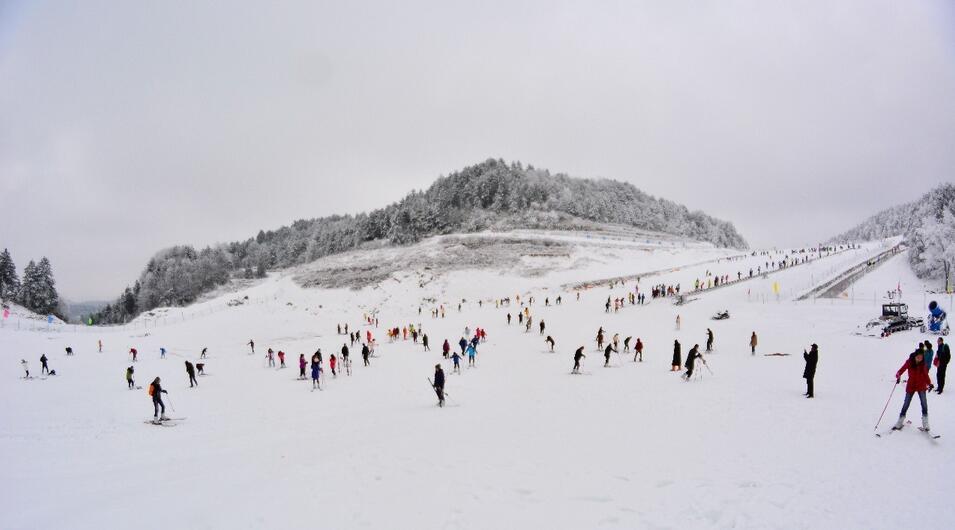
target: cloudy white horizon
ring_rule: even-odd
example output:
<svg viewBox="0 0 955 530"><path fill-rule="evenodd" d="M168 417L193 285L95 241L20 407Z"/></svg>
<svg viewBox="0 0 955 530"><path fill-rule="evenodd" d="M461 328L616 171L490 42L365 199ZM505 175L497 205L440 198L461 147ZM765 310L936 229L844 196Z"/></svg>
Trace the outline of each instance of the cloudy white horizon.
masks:
<svg viewBox="0 0 955 530"><path fill-rule="evenodd" d="M842 232L884 208L915 199L939 183L950 182L955 155L955 5L942 1L754 2L229 2L32 2L0 1L0 246L9 248L19 268L44 255L51 259L61 294L72 300L111 299L136 279L152 253L174 244L206 245L244 239L299 219L366 211L387 205L449 173L491 157L518 161L579 177L615 179L733 223L752 246L809 244Z"/></svg>

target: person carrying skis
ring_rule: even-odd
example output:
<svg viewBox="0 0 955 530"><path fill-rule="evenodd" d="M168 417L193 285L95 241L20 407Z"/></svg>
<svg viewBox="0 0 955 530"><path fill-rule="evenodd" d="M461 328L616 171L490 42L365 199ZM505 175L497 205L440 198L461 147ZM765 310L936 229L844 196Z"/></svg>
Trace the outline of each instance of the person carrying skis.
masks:
<svg viewBox="0 0 955 530"><path fill-rule="evenodd" d="M714 337L713 333L711 329L707 328L706 352L712 352L713 343L714 341Z"/></svg>
<svg viewBox="0 0 955 530"><path fill-rule="evenodd" d="M937 375L936 375L938 386L936 392L941 395L944 389L947 367L951 359L950 348L948 344L944 343L943 339L939 336L936 352L936 356L934 363L937 368Z"/></svg>
<svg viewBox="0 0 955 530"><path fill-rule="evenodd" d="M318 360L313 357L311 364L311 377L313 386L312 387L313 390L317 388L321 390L319 378L321 369Z"/></svg>
<svg viewBox="0 0 955 530"><path fill-rule="evenodd" d="M438 397L439 401L438 403L439 407L443 407L445 400L444 394L445 376L440 364L436 364L435 369L433 387Z"/></svg>
<svg viewBox="0 0 955 530"><path fill-rule="evenodd" d="M156 377L149 387L148 392L152 399L154 407L154 422L159 421L164 421L169 419L165 414L165 407L161 397L163 393L169 394L167 391L162 389L160 382L160 378Z"/></svg>
<svg viewBox="0 0 955 530"><path fill-rule="evenodd" d="M634 358L634 362L637 362L638 356L640 362L642 362L643 344L640 338L638 336L634 349L635 354Z"/></svg>
<svg viewBox="0 0 955 530"><path fill-rule="evenodd" d="M128 386L128 389L133 389L135 386L133 375L134 375L134 368L131 364L126 370L126 378Z"/></svg>
<svg viewBox="0 0 955 530"><path fill-rule="evenodd" d="M361 352L364 364L364 366L370 366L369 357L369 349L367 345L368 344L363 344Z"/></svg>
<svg viewBox="0 0 955 530"><path fill-rule="evenodd" d="M918 394L920 402L922 415L922 429L929 432L928 407L926 393L931 383L923 352L918 350L912 353L896 374L896 384L899 384L902 374L908 372L908 380L906 386L906 394L898 421L892 429L896 430L901 429L904 425L906 414L914 394Z"/></svg>
<svg viewBox="0 0 955 530"><path fill-rule="evenodd" d="M695 344L688 353L685 364L686 372L683 376L685 381L689 381L693 374L696 360L698 358L703 362L702 356L698 350L698 344Z"/></svg>
<svg viewBox="0 0 955 530"><path fill-rule="evenodd" d="M460 361L462 357L456 351L451 355L451 359L453 362L453 372L460 374Z"/></svg>
<svg viewBox="0 0 955 530"><path fill-rule="evenodd" d="M549 343L550 347L550 351L553 352L554 350L555 342L553 338L549 335L545 338L545 342Z"/></svg>
<svg viewBox="0 0 955 530"><path fill-rule="evenodd" d="M678 340L674 340L674 344L673 353L671 364L671 371L680 371L682 363L681 346Z"/></svg>
<svg viewBox="0 0 955 530"><path fill-rule="evenodd" d="M49 374L48 361L48 360L45 354L42 354L40 358L41 366L41 375L45 374L47 375Z"/></svg>
<svg viewBox="0 0 955 530"><path fill-rule="evenodd" d="M199 386L195 376L195 370L193 365L188 359L185 363L185 368L188 375L191 389L194 385Z"/></svg>
<svg viewBox="0 0 955 530"><path fill-rule="evenodd" d="M814 398L814 378L818 361L818 347L816 344L812 344L808 353L804 349L804 354L805 365L803 377L806 379L807 385L807 391L805 395L808 398Z"/></svg>
<svg viewBox="0 0 955 530"><path fill-rule="evenodd" d="M586 357L583 351L585 346L581 346L575 351L574 358L574 365L571 373L579 373L581 359Z"/></svg>
<svg viewBox="0 0 955 530"><path fill-rule="evenodd" d="M756 331L753 331L749 343L751 347L751 351L752 355L755 355L756 349L758 342L757 336L755 332Z"/></svg>
<svg viewBox="0 0 955 530"><path fill-rule="evenodd" d="M337 365L337 359L335 355L331 354L329 359L330 365L330 369L333 375L333 377L337 377L336 367Z"/></svg>

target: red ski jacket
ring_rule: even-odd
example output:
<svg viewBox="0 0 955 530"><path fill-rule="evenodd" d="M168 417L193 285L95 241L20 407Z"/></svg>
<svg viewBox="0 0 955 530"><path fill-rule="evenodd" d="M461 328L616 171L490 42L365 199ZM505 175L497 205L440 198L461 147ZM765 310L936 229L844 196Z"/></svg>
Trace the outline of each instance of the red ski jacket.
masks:
<svg viewBox="0 0 955 530"><path fill-rule="evenodd" d="M906 387L906 393L914 393L926 391L931 383L927 365L924 361L916 366L912 360L907 360L897 372L897 379L901 377L904 372L908 371L908 379Z"/></svg>

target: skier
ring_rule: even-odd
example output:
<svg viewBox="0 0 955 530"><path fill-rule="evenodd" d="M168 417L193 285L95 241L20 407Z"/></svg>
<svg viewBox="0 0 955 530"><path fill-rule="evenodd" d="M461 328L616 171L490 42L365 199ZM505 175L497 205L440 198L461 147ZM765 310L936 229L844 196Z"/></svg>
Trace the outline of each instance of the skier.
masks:
<svg viewBox="0 0 955 530"><path fill-rule="evenodd" d="M346 364L346 369L347 367L349 353L349 350L347 346L343 342L343 346L341 350L341 358L343 363Z"/></svg>
<svg viewBox="0 0 955 530"><path fill-rule="evenodd" d="M678 340L674 340L674 346L672 359L671 364L671 371L680 371L682 363L681 346Z"/></svg>
<svg viewBox="0 0 955 530"><path fill-rule="evenodd" d="M267 356L266 354L267 362L269 367L273 367L275 366L274 359L274 352L272 348L267 349Z"/></svg>
<svg viewBox="0 0 955 530"><path fill-rule="evenodd" d="M475 344L471 344L466 347L466 352L468 359L468 366L470 367L475 366L476 348Z"/></svg>
<svg viewBox="0 0 955 530"><path fill-rule="evenodd" d="M635 354L634 358L634 362L637 362L637 358L639 357L639 361L642 362L643 344L640 338L638 336L634 349Z"/></svg>
<svg viewBox="0 0 955 530"><path fill-rule="evenodd" d="M922 415L922 427L925 432L929 430L928 410L926 392L931 384L923 352L917 351L912 353L896 374L896 384L901 383L900 379L903 373L908 372L908 379L906 387L906 394L899 418L893 429L897 430L903 427L906 414L914 393L918 393Z"/></svg>
<svg viewBox="0 0 955 530"><path fill-rule="evenodd" d="M462 355L465 353L468 342L467 341L464 337L461 337L461 338L458 343L461 349Z"/></svg>
<svg viewBox="0 0 955 530"><path fill-rule="evenodd" d="M814 398L814 378L818 361L818 347L816 344L812 344L808 353L804 352L805 367L803 376L806 380L807 384L807 391L805 395L808 398Z"/></svg>
<svg viewBox="0 0 955 530"><path fill-rule="evenodd" d="M753 331L750 339L750 343L752 355L755 355L755 353L758 341L755 331Z"/></svg>
<svg viewBox="0 0 955 530"><path fill-rule="evenodd" d="M698 358L704 362L702 356L698 350L698 344L695 344L688 353L685 365L686 370L687 370L683 377L685 381L690 381L691 376L692 377L695 365L695 360Z"/></svg>
<svg viewBox="0 0 955 530"><path fill-rule="evenodd" d="M544 333L545 328L545 324L544 320L541 320L539 324L539 328L540 332L539 334L543 335Z"/></svg>
<svg viewBox="0 0 955 530"><path fill-rule="evenodd" d="M200 358L201 359L205 359L206 357L207 351L207 347L203 347L201 351Z"/></svg>
<svg viewBox="0 0 955 530"><path fill-rule="evenodd" d="M102 353L102 340L98 340L98 349L99 353Z"/></svg>
<svg viewBox="0 0 955 530"><path fill-rule="evenodd" d="M251 349L251 354L254 354L254 341L250 339L250 340L248 343Z"/></svg>
<svg viewBox="0 0 955 530"><path fill-rule="evenodd" d="M278 356L280 363L280 368L286 368L285 359L285 352L281 350L278 352Z"/></svg>
<svg viewBox="0 0 955 530"><path fill-rule="evenodd" d="M129 351L129 352L132 357L132 361L135 362L137 361L137 356L138 352L137 352L136 348L131 348Z"/></svg>
<svg viewBox="0 0 955 530"><path fill-rule="evenodd" d="M135 385L133 377L134 373L134 368L131 364L126 371L126 378L128 386L128 389L134 389Z"/></svg>
<svg viewBox="0 0 955 530"><path fill-rule="evenodd" d="M40 360L41 364L41 375L45 374L49 375L48 360L44 353L43 355L42 353Z"/></svg>
<svg viewBox="0 0 955 530"><path fill-rule="evenodd" d="M370 366L369 357L369 349L367 345L368 344L363 344L361 352L364 364L364 366Z"/></svg>
<svg viewBox="0 0 955 530"><path fill-rule="evenodd" d="M605 362L604 367L608 367L609 365L610 353L612 352L616 353L617 351L618 350L614 349L612 344L608 344L604 350L604 352Z"/></svg>
<svg viewBox="0 0 955 530"><path fill-rule="evenodd" d="M168 391L162 389L160 382L160 378L156 377L149 387L148 393L152 397L152 401L154 406L154 422L164 421L170 419L165 416L165 407L161 395L164 393L168 394Z"/></svg>
<svg viewBox="0 0 955 530"><path fill-rule="evenodd" d="M337 378L337 374L336 370L337 360L336 356L333 354L331 354L329 359L331 372L332 372L333 376Z"/></svg>
<svg viewBox="0 0 955 530"><path fill-rule="evenodd" d="M65 352L67 356L72 356L74 353L72 348L68 346L68 347L65 348Z"/></svg>
<svg viewBox="0 0 955 530"><path fill-rule="evenodd" d="M449 355L450 347L449 341L445 338L442 348L443 358L447 359Z"/></svg>
<svg viewBox="0 0 955 530"><path fill-rule="evenodd" d="M445 376L440 364L435 365L434 381L433 386L439 399L438 406L443 408L445 400L444 394Z"/></svg>
<svg viewBox="0 0 955 530"><path fill-rule="evenodd" d="M587 357L583 354L584 346L580 346L576 351L574 355L574 366L571 373L579 373L581 359Z"/></svg>
<svg viewBox="0 0 955 530"><path fill-rule="evenodd" d="M550 351L553 352L554 350L555 342L553 338L549 335L548 335L544 341L550 344Z"/></svg>
<svg viewBox="0 0 955 530"><path fill-rule="evenodd" d="M624 339L624 352L629 352L630 350L630 341L632 340L632 336L629 336Z"/></svg>
<svg viewBox="0 0 955 530"><path fill-rule="evenodd" d="M21 367L24 369L25 373L24 379L30 379L29 367L28 363L25 359L21 359Z"/></svg>
<svg viewBox="0 0 955 530"><path fill-rule="evenodd" d="M602 326L598 331L596 338L597 345L598 349L599 350L603 348L603 339L604 339Z"/></svg>
<svg viewBox="0 0 955 530"><path fill-rule="evenodd" d="M451 355L451 359L453 362L453 372L460 374L460 361L462 357L456 351Z"/></svg>
<svg viewBox="0 0 955 530"><path fill-rule="evenodd" d="M311 363L311 377L313 386L312 387L313 390L317 388L321 390L319 378L321 369L320 364L314 357Z"/></svg>
<svg viewBox="0 0 955 530"><path fill-rule="evenodd" d="M299 362L299 366L300 372L299 379L303 380L306 379L306 367L307 363L304 354L300 354Z"/></svg>
<svg viewBox="0 0 955 530"><path fill-rule="evenodd" d="M163 347L160 348L161 359L164 359L166 354L166 349Z"/></svg>
<svg viewBox="0 0 955 530"><path fill-rule="evenodd" d="M188 361L185 361L185 368L188 375L191 389L194 385L198 387L198 383L195 377L195 369L192 363Z"/></svg>
<svg viewBox="0 0 955 530"><path fill-rule="evenodd" d="M511 323L512 317L510 313L507 313L507 322L509 326Z"/></svg>
<svg viewBox="0 0 955 530"><path fill-rule="evenodd" d="M430 351L428 335L423 333L422 338L422 343L424 351Z"/></svg>
<svg viewBox="0 0 955 530"><path fill-rule="evenodd" d="M678 331L681 329L681 318L679 314L677 314L675 322L677 332Z"/></svg>
<svg viewBox="0 0 955 530"><path fill-rule="evenodd" d="M204 368L205 364L203 363L196 363L196 368L198 375L205 375L204 372Z"/></svg>
<svg viewBox="0 0 955 530"><path fill-rule="evenodd" d="M713 333L711 329L707 328L707 333L706 352L711 352L713 347L714 337Z"/></svg>
<svg viewBox="0 0 955 530"><path fill-rule="evenodd" d="M936 392L941 395L944 389L947 366L951 359L950 346L944 342L940 336L937 341L938 343L936 356L934 363L937 368L937 377L938 386Z"/></svg>

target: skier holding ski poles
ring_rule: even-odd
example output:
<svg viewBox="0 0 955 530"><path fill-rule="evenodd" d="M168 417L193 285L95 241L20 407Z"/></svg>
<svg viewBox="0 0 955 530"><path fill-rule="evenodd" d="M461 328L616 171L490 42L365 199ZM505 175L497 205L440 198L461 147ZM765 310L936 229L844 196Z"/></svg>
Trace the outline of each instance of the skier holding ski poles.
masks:
<svg viewBox="0 0 955 530"><path fill-rule="evenodd" d="M922 415L922 430L929 431L928 407L926 393L931 383L923 351L918 350L912 353L896 374L896 384L900 384L902 374L908 372L908 378L906 386L906 394L899 418L892 430L899 430L904 426L906 414L914 394L918 393Z"/></svg>
<svg viewBox="0 0 955 530"><path fill-rule="evenodd" d="M438 397L439 401L438 403L439 407L443 407L445 400L444 392L445 376L440 364L436 364L435 369L433 387Z"/></svg>
<svg viewBox="0 0 955 530"><path fill-rule="evenodd" d="M164 421L169 419L165 414L165 406L162 400L162 394L164 393L168 394L168 391L162 389L160 382L160 378L156 377L150 385L148 392L152 399L154 406L154 422Z"/></svg>

